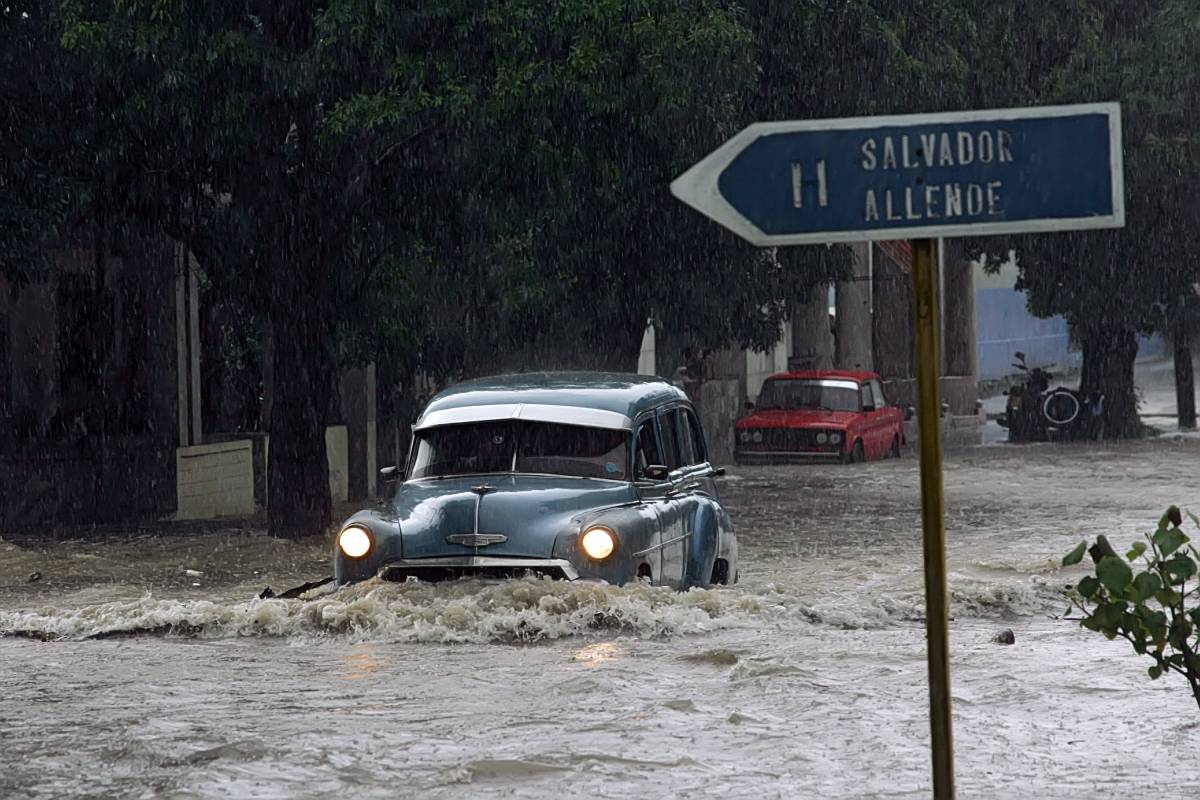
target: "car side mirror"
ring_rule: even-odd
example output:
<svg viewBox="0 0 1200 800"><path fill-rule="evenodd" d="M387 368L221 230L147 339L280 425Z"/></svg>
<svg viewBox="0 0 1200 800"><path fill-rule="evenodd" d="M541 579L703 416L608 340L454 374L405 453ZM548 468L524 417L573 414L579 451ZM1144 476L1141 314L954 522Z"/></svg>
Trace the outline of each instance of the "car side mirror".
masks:
<svg viewBox="0 0 1200 800"><path fill-rule="evenodd" d="M743 406L743 412L748 413L753 412L755 408L755 403L751 401L747 400Z"/></svg>
<svg viewBox="0 0 1200 800"><path fill-rule="evenodd" d="M645 478L655 481L664 481L668 479L670 471L668 467L663 465L649 465L644 469L643 474Z"/></svg>
<svg viewBox="0 0 1200 800"><path fill-rule="evenodd" d="M876 406L873 404L863 404L862 409L863 413L867 413L876 411Z"/></svg>
<svg viewBox="0 0 1200 800"><path fill-rule="evenodd" d="M381 468L379 471L378 492L381 499L387 499L394 493L396 485L403 479L403 472L399 466L394 465Z"/></svg>
<svg viewBox="0 0 1200 800"><path fill-rule="evenodd" d="M912 420L915 414L915 410L913 406L910 405L905 407L904 416L905 421L909 421Z"/></svg>

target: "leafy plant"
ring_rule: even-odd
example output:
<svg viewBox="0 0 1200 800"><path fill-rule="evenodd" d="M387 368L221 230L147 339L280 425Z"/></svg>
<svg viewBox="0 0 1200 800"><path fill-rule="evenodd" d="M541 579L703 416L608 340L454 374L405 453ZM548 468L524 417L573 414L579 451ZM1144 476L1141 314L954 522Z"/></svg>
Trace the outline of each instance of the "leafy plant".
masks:
<svg viewBox="0 0 1200 800"><path fill-rule="evenodd" d="M1182 513L1172 505L1159 521L1157 529L1133 545L1123 558L1117 554L1102 534L1090 548L1086 539L1063 558L1063 567L1080 563L1086 551L1094 562L1094 573L1086 576L1068 593L1072 606L1082 611L1081 625L1110 639L1121 637L1130 642L1136 652L1150 657L1155 663L1147 672L1155 680L1168 671L1178 672L1188 680L1196 702L1200 705L1200 638L1200 582L1197 578L1197 564L1200 554L1181 528ZM1200 528L1200 519L1189 512L1188 516Z"/></svg>

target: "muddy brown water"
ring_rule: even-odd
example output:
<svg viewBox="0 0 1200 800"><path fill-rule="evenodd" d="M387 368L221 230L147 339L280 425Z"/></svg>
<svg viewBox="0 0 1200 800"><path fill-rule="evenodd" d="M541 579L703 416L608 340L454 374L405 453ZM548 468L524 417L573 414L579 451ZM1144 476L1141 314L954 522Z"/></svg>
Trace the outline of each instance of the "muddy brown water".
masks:
<svg viewBox="0 0 1200 800"><path fill-rule="evenodd" d="M910 457L865 465L740 468L721 484L741 541L741 582L737 587L676 593L652 587L522 581L428 585L367 583L301 600L256 600L265 584L279 589L329 572L324 541L282 542L244 531L36 545L0 541L0 630L33 638L0 637L0 796L5 797L528 797L928 797L930 789L917 462ZM1078 579L1083 568L1059 571L1058 561L1079 539L1102 532L1123 546L1153 524L1169 502L1199 506L1200 441L1163 439L1123 446L986 447L948 457L946 486L956 764L960 797L1088 798L1116 792L1139 797L1152 782L1157 797L1195 797L1200 717L1182 679L1147 680L1144 663L1127 649L1061 620L1061 587ZM991 641L1004 628L1016 634L1012 646Z"/></svg>

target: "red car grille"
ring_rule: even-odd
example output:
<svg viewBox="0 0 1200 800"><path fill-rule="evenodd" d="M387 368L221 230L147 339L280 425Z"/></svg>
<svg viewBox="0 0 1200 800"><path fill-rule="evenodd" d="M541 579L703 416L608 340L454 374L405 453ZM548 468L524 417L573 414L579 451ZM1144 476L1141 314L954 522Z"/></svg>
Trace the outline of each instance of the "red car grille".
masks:
<svg viewBox="0 0 1200 800"><path fill-rule="evenodd" d="M840 445L818 444L816 438L822 431L806 429L772 428L774 429L745 429L737 431L736 442L737 449L752 451L817 451L821 452L836 451L840 449ZM750 434L749 439L743 442L743 432ZM756 434L761 434L761 441L755 441Z"/></svg>

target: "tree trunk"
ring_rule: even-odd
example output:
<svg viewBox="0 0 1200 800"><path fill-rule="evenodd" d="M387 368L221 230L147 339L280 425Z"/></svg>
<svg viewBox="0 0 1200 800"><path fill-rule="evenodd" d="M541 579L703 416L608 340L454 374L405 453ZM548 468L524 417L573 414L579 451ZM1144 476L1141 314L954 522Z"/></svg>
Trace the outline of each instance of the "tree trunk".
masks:
<svg viewBox="0 0 1200 800"><path fill-rule="evenodd" d="M1174 339L1174 372L1177 401L1178 424L1181 429L1196 429L1195 384L1190 340L1184 332L1179 331Z"/></svg>
<svg viewBox="0 0 1200 800"><path fill-rule="evenodd" d="M325 430L331 420L337 367L333 308L329 308L331 290L323 278L330 273L328 258L318 242L305 239L321 228L318 221L308 226L302 213L289 220L287 240L271 260L272 277L270 310L274 361L268 468L268 534L285 539L325 534L331 522L331 504Z"/></svg>
<svg viewBox="0 0 1200 800"><path fill-rule="evenodd" d="M1082 392L1098 391L1104 395L1104 433L1107 438L1132 438L1142 434L1134 378L1134 367L1138 346L1136 332L1122 327L1105 326L1086 329L1083 333L1083 361L1080 386Z"/></svg>

